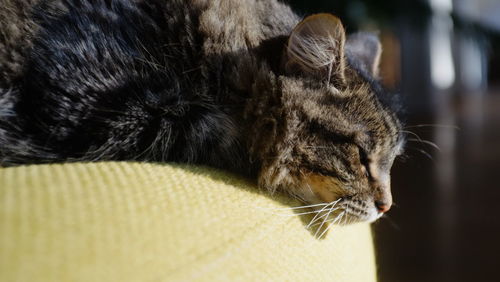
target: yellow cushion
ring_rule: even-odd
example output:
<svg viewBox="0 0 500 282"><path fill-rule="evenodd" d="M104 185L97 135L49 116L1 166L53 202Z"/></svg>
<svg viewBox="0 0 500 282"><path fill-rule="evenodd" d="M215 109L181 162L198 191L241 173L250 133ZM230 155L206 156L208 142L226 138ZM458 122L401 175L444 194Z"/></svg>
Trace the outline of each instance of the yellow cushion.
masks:
<svg viewBox="0 0 500 282"><path fill-rule="evenodd" d="M305 228L311 216L300 216L289 207L299 204L282 195L269 196L249 182L229 174L208 168L176 165L125 163L100 163L78 164L42 165L0 169L0 281L250 281L375 281L375 267L370 227L365 224L332 228L324 239L316 239L313 232Z"/></svg>

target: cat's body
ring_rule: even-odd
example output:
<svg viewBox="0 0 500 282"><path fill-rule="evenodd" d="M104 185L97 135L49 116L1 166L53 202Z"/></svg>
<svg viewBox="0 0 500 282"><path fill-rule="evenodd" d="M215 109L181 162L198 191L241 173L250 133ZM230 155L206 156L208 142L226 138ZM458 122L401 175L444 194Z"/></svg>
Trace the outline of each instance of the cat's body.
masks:
<svg viewBox="0 0 500 282"><path fill-rule="evenodd" d="M248 90L257 75L247 68L259 68L257 59L250 52L257 54L256 47L265 39L288 34L298 21L289 9L271 0L255 5L250 1L223 1L220 5L214 1L137 1L136 5L129 1L49 1L37 7L34 13L38 18L32 50L25 51L25 61L13 65L19 76L3 76L16 82L5 81L3 88L4 98L18 99L14 109L5 108L12 102L3 103L3 112L17 114L9 118L4 114L2 120L9 129L0 136L9 147L0 148L0 159L3 165L31 162L78 160L139 160L193 162L222 167L243 168L242 158L247 158L241 144L245 128L241 126L246 100L252 97ZM261 14L265 11L274 12L276 18L255 19L248 15ZM233 26L216 26L221 14L226 21L242 22ZM7 73L9 60L2 59L2 73ZM278 26L275 30L265 27Z"/></svg>
<svg viewBox="0 0 500 282"><path fill-rule="evenodd" d="M12 15L0 22L3 33L0 44L0 146L0 165L72 161L118 160L169 161L204 164L227 169L257 177L260 185L273 190L279 188L312 203L342 200L360 220L372 220L390 204L389 171L402 140L397 119L381 98L382 93L375 79L379 50L371 36L357 35L346 41L339 21L331 15L313 16L299 25L300 18L285 5L273 0L170 0L51 0L45 1L1 0L5 5L0 13ZM329 41L307 41L302 39L316 34ZM327 59L327 64L317 61Z"/></svg>

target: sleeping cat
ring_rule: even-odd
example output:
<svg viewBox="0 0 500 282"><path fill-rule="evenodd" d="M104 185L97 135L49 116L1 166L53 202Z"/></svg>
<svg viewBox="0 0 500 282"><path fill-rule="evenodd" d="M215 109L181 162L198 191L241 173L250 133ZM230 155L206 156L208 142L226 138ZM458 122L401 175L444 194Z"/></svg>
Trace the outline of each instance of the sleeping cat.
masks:
<svg viewBox="0 0 500 282"><path fill-rule="evenodd" d="M129 160L202 164L230 170L258 179L259 185L271 191L282 190L319 209L329 208L332 214L343 214L348 221L373 221L389 210L392 201L390 190L390 169L396 156L401 153L404 139L392 103L394 99L383 91L376 79L381 48L375 35L360 32L347 37L339 19L329 14L316 14L301 20L287 5L273 0L0 0L0 166L40 163L111 160Z"/></svg>

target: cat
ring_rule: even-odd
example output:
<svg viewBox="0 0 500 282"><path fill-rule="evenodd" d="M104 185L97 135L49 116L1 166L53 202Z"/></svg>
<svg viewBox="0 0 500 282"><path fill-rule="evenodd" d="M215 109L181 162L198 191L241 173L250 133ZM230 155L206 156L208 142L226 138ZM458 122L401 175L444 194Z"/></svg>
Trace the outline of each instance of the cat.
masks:
<svg viewBox="0 0 500 282"><path fill-rule="evenodd" d="M347 36L340 20L331 14L315 14L302 19L287 4L273 0L2 0L0 16L0 166L60 162L117 160L185 163L206 165L229 170L257 179L259 186L272 191L281 190L320 210L327 210L334 215L343 215L348 222L374 221L390 209L392 201L390 186L390 170L394 160L403 151L404 139L398 117L397 97L386 93L379 84L378 66L382 47L376 35L361 32Z"/></svg>

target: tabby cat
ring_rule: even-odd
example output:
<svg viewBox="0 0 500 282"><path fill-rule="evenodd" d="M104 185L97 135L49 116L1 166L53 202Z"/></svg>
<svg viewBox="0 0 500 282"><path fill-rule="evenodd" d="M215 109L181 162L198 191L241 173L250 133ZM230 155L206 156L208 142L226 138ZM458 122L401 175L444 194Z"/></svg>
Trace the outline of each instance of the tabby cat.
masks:
<svg viewBox="0 0 500 282"><path fill-rule="evenodd" d="M347 37L339 19L329 14L317 14L302 19L285 4L274 0L0 0L0 166L40 163L113 160L126 160L202 164L230 170L258 179L259 185L271 191L282 190L320 209L336 206L334 214L342 213L351 221L374 221L391 207L390 170L395 157L401 153L404 140L392 101L394 97L385 93L376 79L381 48L377 37L368 33L357 33Z"/></svg>

